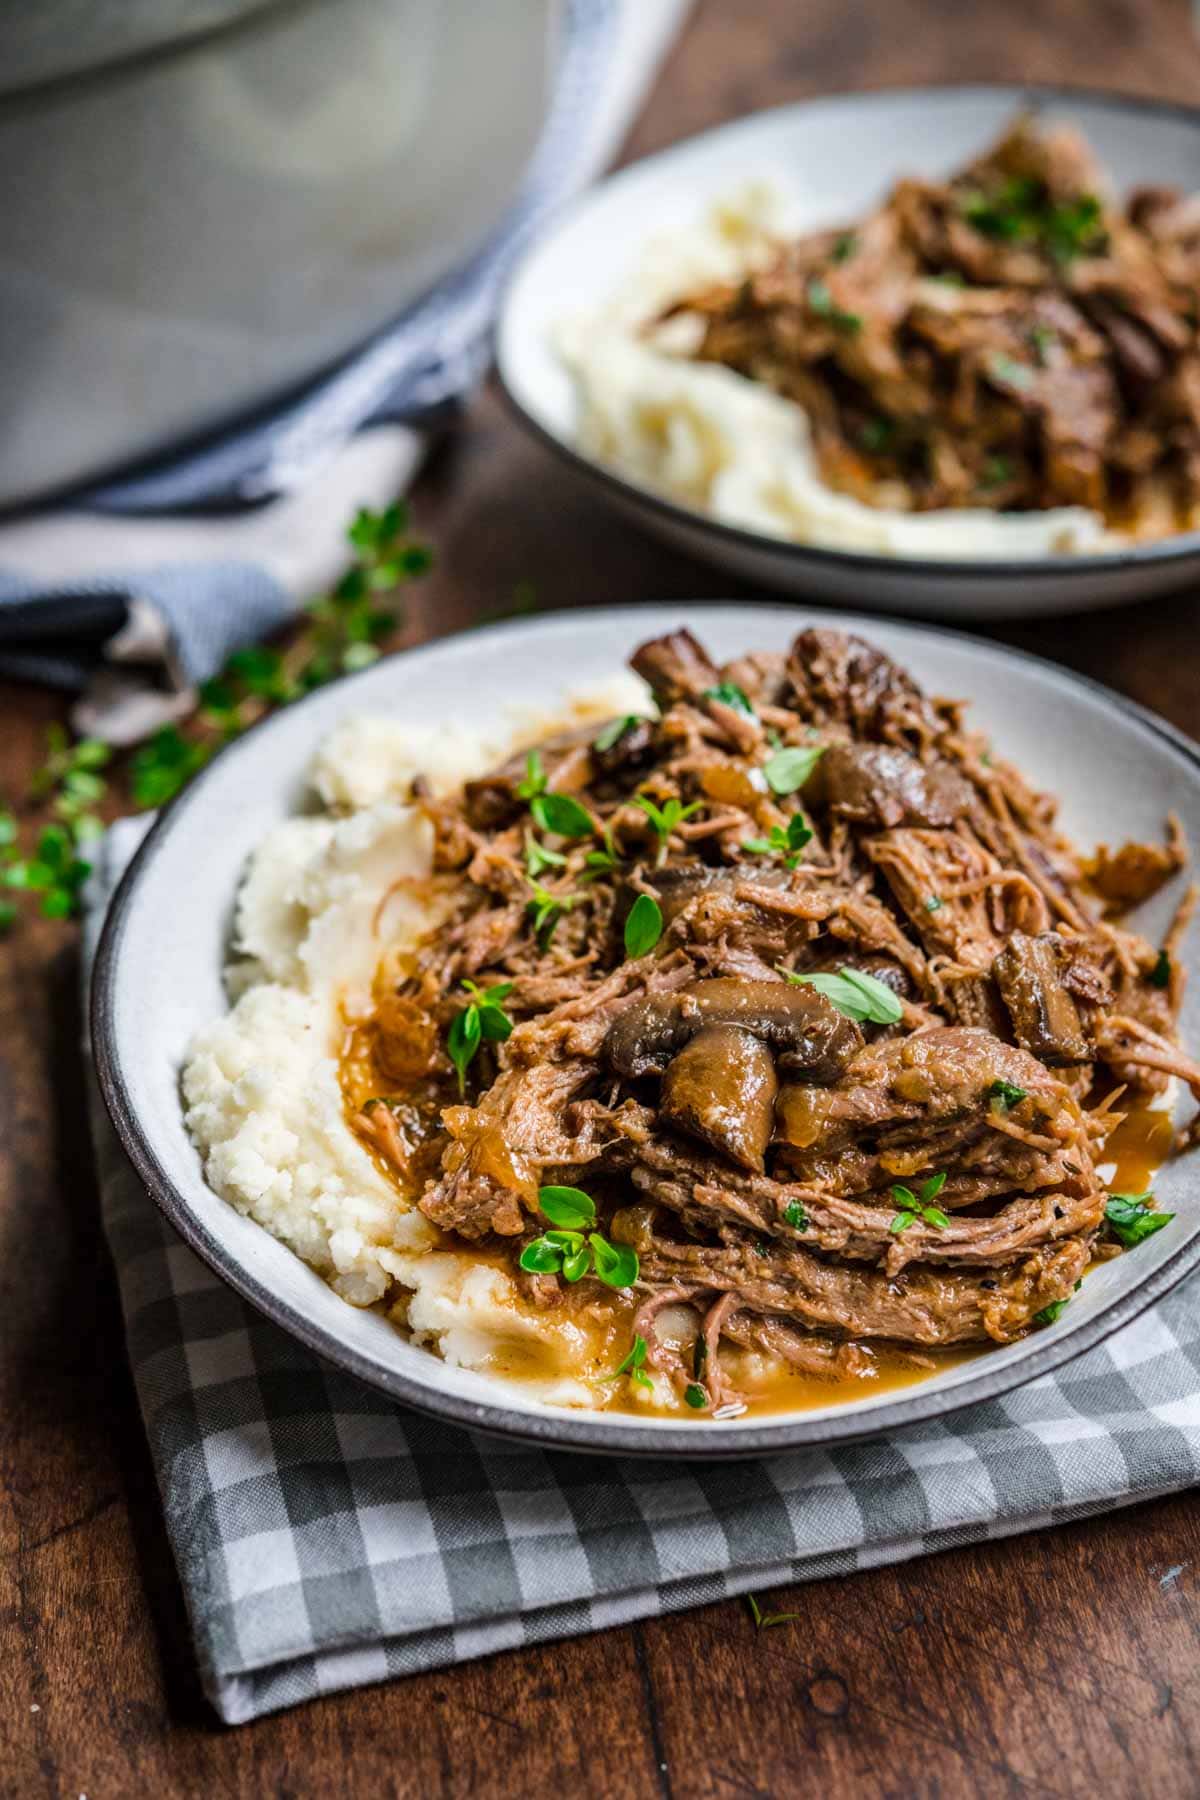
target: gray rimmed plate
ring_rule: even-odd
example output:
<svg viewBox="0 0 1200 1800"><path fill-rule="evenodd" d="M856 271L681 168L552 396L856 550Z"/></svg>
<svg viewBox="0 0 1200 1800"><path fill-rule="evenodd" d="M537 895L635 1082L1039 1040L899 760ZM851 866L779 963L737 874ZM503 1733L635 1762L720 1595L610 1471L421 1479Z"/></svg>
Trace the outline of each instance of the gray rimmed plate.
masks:
<svg viewBox="0 0 1200 1800"><path fill-rule="evenodd" d="M648 240L696 220L712 202L766 177L786 196L799 225L812 228L848 222L879 201L900 175L945 176L988 145L1020 108L1034 106L1051 122L1069 122L1084 132L1119 193L1149 182L1200 192L1200 110L1117 95L1051 87L975 86L888 91L829 97L759 113L676 144L617 173L570 206L526 253L507 288L496 329L496 360L502 387L519 417L536 436L623 511L659 536L748 580L792 593L885 610L921 611L964 620L1072 611L1144 598L1185 585L1200 575L1200 532L1099 555L927 559L869 554L802 544L718 521L650 490L577 448L574 385L555 347L555 333L568 319L601 306L642 259Z"/></svg>
<svg viewBox="0 0 1200 1800"><path fill-rule="evenodd" d="M417 723L501 721L515 702L551 709L574 688L619 669L634 645L687 622L722 660L748 648L783 649L806 621L795 607L743 604L634 606L559 615L490 628L398 656L291 706L228 747L159 818L118 889L101 940L93 983L92 1027L102 1091L124 1145L161 1209L193 1249L242 1296L308 1346L397 1399L468 1426L564 1448L687 1457L734 1457L856 1437L943 1414L1044 1373L1126 1323L1200 1263L1200 1209L1195 1160L1169 1163L1156 1184L1160 1203L1178 1217L1133 1252L1098 1268L1057 1324L898 1391L767 1418L661 1420L563 1410L529 1399L515 1383L448 1365L405 1340L380 1314L350 1308L291 1252L209 1190L183 1122L178 1075L191 1034L226 1008L222 980L236 888L247 857L272 825L305 806L305 767L321 738L347 716L403 711ZM1080 844L1158 835L1168 809L1178 812L1192 841L1200 843L1200 750L1173 729L1106 690L1037 659L954 633L824 613L819 623L861 631L932 690L970 699L973 718L1032 779L1061 795L1063 825ZM1182 1023L1187 1041L1200 1042L1200 990L1194 980ZM1144 911L1147 932L1161 930L1174 898L1170 890ZM1199 957L1193 942L1187 959L1194 978Z"/></svg>

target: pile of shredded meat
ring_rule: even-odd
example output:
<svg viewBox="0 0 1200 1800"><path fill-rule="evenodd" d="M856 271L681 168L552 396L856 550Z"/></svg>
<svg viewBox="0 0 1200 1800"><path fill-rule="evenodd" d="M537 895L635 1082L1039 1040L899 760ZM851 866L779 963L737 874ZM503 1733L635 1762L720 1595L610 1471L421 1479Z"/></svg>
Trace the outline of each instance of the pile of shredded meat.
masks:
<svg viewBox="0 0 1200 1800"><path fill-rule="evenodd" d="M1022 116L990 151L947 182L901 180L880 209L848 229L819 232L783 246L771 264L740 283L682 298L666 316L695 318L697 358L724 364L798 402L808 414L823 480L869 504L910 511L975 506L1015 511L1077 504L1103 514L1116 529L1147 538L1191 528L1200 509L1200 342L1196 301L1200 276L1200 198L1161 188L1139 188L1121 205L1111 198L1088 146L1070 129L1046 130Z"/></svg>
<svg viewBox="0 0 1200 1800"><path fill-rule="evenodd" d="M592 1309L619 1305L650 1366L710 1412L737 1403L720 1361L724 1341L808 1371L854 1375L880 1344L908 1352L1012 1340L1069 1299L1092 1258L1117 1252L1096 1167L1124 1105L1158 1096L1176 1076L1200 1098L1200 1067L1176 1042L1182 975L1177 949L1196 895L1188 889L1161 949L1112 921L1183 868L1187 856L1173 820L1164 847L1129 844L1085 862L1054 827L1055 806L965 725L961 702L927 697L905 672L863 639L809 628L785 654L748 654L718 669L687 630L642 645L631 664L651 687L659 714L560 733L428 809L449 918L416 947L383 956L370 1026L381 1090L353 1121L431 1222L508 1263L532 1305ZM587 1193L606 1238L637 1253L627 1290L520 1265L547 1228L538 1192L558 1183ZM458 1089L447 1045L471 993L496 989L511 1033L483 1031ZM698 1347L688 1358L655 1335L655 1315L669 1305L695 1309ZM633 906L662 929L648 949L629 939ZM549 814L538 793L576 802Z"/></svg>

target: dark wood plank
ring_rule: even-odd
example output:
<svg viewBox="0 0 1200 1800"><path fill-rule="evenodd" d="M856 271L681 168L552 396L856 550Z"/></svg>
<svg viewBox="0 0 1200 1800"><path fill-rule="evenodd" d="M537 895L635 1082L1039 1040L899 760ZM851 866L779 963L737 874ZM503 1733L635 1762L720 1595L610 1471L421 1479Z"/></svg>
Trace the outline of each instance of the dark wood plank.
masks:
<svg viewBox="0 0 1200 1800"><path fill-rule="evenodd" d="M736 1602L321 1702L231 1733L217 1727L198 1692L182 1610L128 1374L111 1272L97 1225L74 1046L78 1031L72 929L33 921L0 950L0 1794L47 1796L433 1795L590 1794L608 1796L1090 1794L1175 1797L1200 1793L1200 1706L1196 1670L1200 1516L1186 1496L1029 1537L786 1591L771 1600L800 1621L759 1635ZM969 9L938 0L708 2L701 5L626 149L636 155L747 110L825 91L939 79L1070 80L1192 101L1200 94L1200 53L1184 0L1044 0ZM543 605L728 596L730 580L630 530L520 433L490 390L430 463L416 494L417 515L437 547L438 571L415 598L403 644L442 634L507 608L527 583ZM1099 677L1194 731L1200 595L1190 594L1135 609L995 633ZM45 723L62 712L52 695L0 688L0 793L23 794Z"/></svg>

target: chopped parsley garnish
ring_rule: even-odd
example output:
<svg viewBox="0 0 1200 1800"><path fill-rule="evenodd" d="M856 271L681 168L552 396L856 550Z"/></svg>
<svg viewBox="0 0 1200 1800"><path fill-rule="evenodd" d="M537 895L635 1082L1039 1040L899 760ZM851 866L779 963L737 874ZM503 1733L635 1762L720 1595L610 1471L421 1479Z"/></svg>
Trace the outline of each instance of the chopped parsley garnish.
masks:
<svg viewBox="0 0 1200 1800"><path fill-rule="evenodd" d="M498 983L485 990L480 988L471 980L463 979L462 986L471 996L469 1004L455 1015L447 1034L447 1052L456 1071L460 1096L465 1093L465 1073L483 1041L503 1042L512 1034L513 1022L503 1010L502 1003L513 990L513 982Z"/></svg>
<svg viewBox="0 0 1200 1800"><path fill-rule="evenodd" d="M703 802L695 802L685 806L674 796L663 803L661 808L644 794L636 794L632 803L642 811L650 821L658 839L658 864L665 861L668 851L670 834L686 819L701 809Z"/></svg>
<svg viewBox="0 0 1200 1800"><path fill-rule="evenodd" d="M1027 1091L1018 1085L998 1078L992 1082L986 1091L986 1096L992 1109L1000 1113L1006 1113L1012 1108L1022 1103L1027 1097Z"/></svg>
<svg viewBox="0 0 1200 1800"><path fill-rule="evenodd" d="M1106 1220L1113 1233L1126 1248L1132 1248L1167 1225L1174 1218L1174 1214L1153 1210L1149 1203L1153 1197L1150 1191L1139 1194L1114 1193L1109 1195L1105 1209Z"/></svg>
<svg viewBox="0 0 1200 1800"><path fill-rule="evenodd" d="M649 953L657 945L663 931L663 917L657 901L649 894L641 893L636 898L625 921L624 932L624 943L627 956L635 960Z"/></svg>
<svg viewBox="0 0 1200 1800"><path fill-rule="evenodd" d="M638 1256L631 1246L611 1244L596 1231L584 1231L596 1222L595 1202L582 1190L564 1186L540 1187L537 1200L541 1211L556 1228L529 1243L520 1255L520 1267L528 1272L561 1274L566 1281L573 1284L589 1272L603 1283L614 1288L628 1288L638 1278Z"/></svg>
<svg viewBox="0 0 1200 1800"><path fill-rule="evenodd" d="M808 281L807 296L810 309L816 316L828 320L835 328L851 333L857 333L862 327L862 319L860 315L845 310L838 306L825 282L816 277Z"/></svg>
<svg viewBox="0 0 1200 1800"><path fill-rule="evenodd" d="M824 745L816 745L778 749L763 766L763 774L772 792L780 796L786 796L802 788L810 778L817 763L824 751Z"/></svg>
<svg viewBox="0 0 1200 1800"><path fill-rule="evenodd" d="M1171 975L1171 967L1170 958L1167 951L1164 949L1159 951L1157 958L1149 974L1148 979L1151 985L1163 990L1169 986Z"/></svg>
<svg viewBox="0 0 1200 1800"><path fill-rule="evenodd" d="M684 1399L687 1405L698 1410L705 1408L708 1404L708 1397L704 1388L697 1383L691 1383L686 1386L684 1393Z"/></svg>
<svg viewBox="0 0 1200 1800"><path fill-rule="evenodd" d="M859 1022L893 1024L900 1021L903 1009L900 1000L890 987L868 973L844 966L839 973L823 972L804 974L781 970L790 984L811 986L826 997L843 1014Z"/></svg>
<svg viewBox="0 0 1200 1800"><path fill-rule="evenodd" d="M890 1232L899 1236L919 1218L938 1230L945 1230L950 1224L949 1216L931 1204L946 1184L947 1175L943 1172L934 1175L924 1182L916 1194L903 1184L893 1184L890 1191L898 1209L889 1226Z"/></svg>
<svg viewBox="0 0 1200 1800"><path fill-rule="evenodd" d="M1033 1323L1045 1326L1055 1323L1061 1316L1070 1303L1070 1296L1053 1301L1033 1315Z"/></svg>
<svg viewBox="0 0 1200 1800"><path fill-rule="evenodd" d="M756 718L754 707L741 687L733 683L724 681L704 691L702 698L716 701L727 706L752 719Z"/></svg>
<svg viewBox="0 0 1200 1800"><path fill-rule="evenodd" d="M786 827L776 825L772 827L768 837L744 840L742 849L756 855L782 855L788 868L795 868L800 861L802 849L812 840L814 834L802 813L798 812L791 816Z"/></svg>
<svg viewBox="0 0 1200 1800"><path fill-rule="evenodd" d="M803 1205L798 1202L790 1202L785 1208L783 1214L784 1221L795 1230L802 1232L807 1231L809 1223L808 1215Z"/></svg>

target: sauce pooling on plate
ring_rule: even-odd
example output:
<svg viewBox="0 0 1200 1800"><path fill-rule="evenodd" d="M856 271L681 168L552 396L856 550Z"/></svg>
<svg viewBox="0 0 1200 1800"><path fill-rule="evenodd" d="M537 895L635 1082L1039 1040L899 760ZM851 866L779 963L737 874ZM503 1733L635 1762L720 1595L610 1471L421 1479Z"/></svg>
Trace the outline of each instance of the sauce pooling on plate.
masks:
<svg viewBox="0 0 1200 1800"><path fill-rule="evenodd" d="M437 1230L437 1253L503 1278L488 1367L553 1386L561 1403L663 1411L699 1418L820 1405L924 1379L949 1364L1056 1324L1092 1265L1170 1226L1147 1190L1173 1143L1162 1101L1173 1078L1200 1090L1200 1068L1176 1039L1190 890L1158 946L1104 915L1146 899L1184 866L1181 835L1084 858L1054 826L1054 805L968 728L961 703L926 696L909 675L860 638L807 629L786 656L751 653L720 666L683 630L641 646L633 658L657 711L556 732L444 800L423 800L446 917L415 944L382 945L371 1010L346 1025L340 1076L348 1120L406 1204ZM400 1281L386 1302L403 1325L407 1304Z"/></svg>

